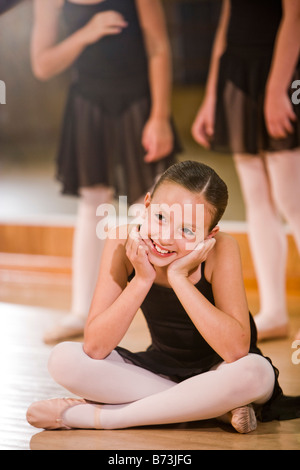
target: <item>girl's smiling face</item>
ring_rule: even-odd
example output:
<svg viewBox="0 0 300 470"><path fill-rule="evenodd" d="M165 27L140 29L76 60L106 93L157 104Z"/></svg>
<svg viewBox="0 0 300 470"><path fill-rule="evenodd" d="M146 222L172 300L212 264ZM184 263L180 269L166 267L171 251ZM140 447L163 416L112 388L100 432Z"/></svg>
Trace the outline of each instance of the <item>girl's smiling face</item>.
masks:
<svg viewBox="0 0 300 470"><path fill-rule="evenodd" d="M150 192L145 196L145 213L144 220L140 228L140 234L149 249L148 259L153 265L160 266L166 266L175 260L184 256L196 248L196 246L206 238L210 238L214 236L218 230L217 226L209 234L209 228L212 221L211 208L202 196L194 193L188 190L179 184L170 182L165 182L157 188L151 200Z"/></svg>

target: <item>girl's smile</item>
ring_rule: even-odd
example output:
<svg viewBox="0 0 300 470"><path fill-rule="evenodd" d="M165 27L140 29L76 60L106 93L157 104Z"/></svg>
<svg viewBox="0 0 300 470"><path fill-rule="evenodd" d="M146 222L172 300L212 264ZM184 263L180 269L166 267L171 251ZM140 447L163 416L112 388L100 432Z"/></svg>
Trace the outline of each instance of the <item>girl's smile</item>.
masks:
<svg viewBox="0 0 300 470"><path fill-rule="evenodd" d="M145 212L144 221L140 227L140 234L148 249L149 260L153 265L160 266L166 266L175 260L184 256L193 250L208 234L208 228L211 221L211 217L209 211L204 208L204 200L190 191L177 184L167 182L163 185L154 193L153 198L148 193L145 199Z"/></svg>
<svg viewBox="0 0 300 470"><path fill-rule="evenodd" d="M150 238L150 242L151 242L150 248L152 251L154 255L164 258L168 257L176 253L174 250L169 250L164 247L163 247L156 242Z"/></svg>

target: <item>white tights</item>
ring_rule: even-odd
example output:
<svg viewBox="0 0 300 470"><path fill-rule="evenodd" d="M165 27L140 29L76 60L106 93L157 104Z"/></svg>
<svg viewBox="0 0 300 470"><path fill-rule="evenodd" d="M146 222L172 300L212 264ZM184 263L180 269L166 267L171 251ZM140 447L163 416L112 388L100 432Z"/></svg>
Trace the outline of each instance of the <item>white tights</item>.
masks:
<svg viewBox="0 0 300 470"><path fill-rule="evenodd" d="M86 403L69 408L64 414L63 419L64 424L73 428L88 428L115 429L137 426L163 424L202 420L219 417L238 407L251 403L263 404L272 396L275 378L273 368L264 357L254 354L250 354L232 363L222 363L212 370L184 381L178 384L170 380L131 364L126 363L115 350L105 360L95 360L86 355L82 343L65 342L55 346L49 360L49 371L56 382L63 386L73 394L94 402L102 404L100 408L100 426L95 424L95 412L99 405Z"/></svg>
<svg viewBox="0 0 300 470"><path fill-rule="evenodd" d="M289 151L266 154L265 159L255 156L235 155L234 159L240 180L245 202L249 227L249 239L259 287L261 307L260 314L254 317L259 331L260 330L283 325L287 323L286 294L285 279L287 248L286 236L281 218L282 215L288 223L294 236L296 244L300 254L300 209L299 205L300 197L300 149Z"/></svg>
<svg viewBox="0 0 300 470"><path fill-rule="evenodd" d="M71 312L73 316L73 321L77 317L79 321L85 321L89 310L96 283L99 266L100 261L105 241L98 238L96 232L96 227L99 220L96 216L97 207L101 204L109 203L113 203L113 194L111 189L101 186L81 188L77 219L73 243L73 267L72 290L72 301Z"/></svg>

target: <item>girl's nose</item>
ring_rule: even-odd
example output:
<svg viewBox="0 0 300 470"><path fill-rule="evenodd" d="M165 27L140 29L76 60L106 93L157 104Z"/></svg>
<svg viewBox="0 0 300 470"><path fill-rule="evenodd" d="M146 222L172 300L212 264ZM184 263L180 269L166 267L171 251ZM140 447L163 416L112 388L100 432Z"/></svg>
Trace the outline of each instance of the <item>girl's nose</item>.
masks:
<svg viewBox="0 0 300 470"><path fill-rule="evenodd" d="M169 246L173 245L174 241L174 228L172 227L172 223L167 225L160 228L159 239L161 244L166 246L171 245Z"/></svg>

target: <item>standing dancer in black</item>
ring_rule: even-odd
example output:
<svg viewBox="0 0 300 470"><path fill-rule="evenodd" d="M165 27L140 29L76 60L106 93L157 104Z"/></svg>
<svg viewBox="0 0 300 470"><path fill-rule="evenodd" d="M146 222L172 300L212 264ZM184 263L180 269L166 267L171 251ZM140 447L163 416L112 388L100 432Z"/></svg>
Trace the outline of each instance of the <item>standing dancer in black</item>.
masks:
<svg viewBox="0 0 300 470"><path fill-rule="evenodd" d="M98 205L113 202L113 194L127 196L128 204L134 203L152 187L156 179L173 161L177 146L170 118L171 71L169 46L162 7L159 0L41 0L36 0L34 28L32 39L32 64L35 75L42 80L47 80L69 68L72 72L72 82L68 96L57 164L57 177L62 182L63 194L80 195L73 251L73 290L71 314L62 322L46 333L45 341L56 341L82 333L95 286L104 241L96 237L96 226L100 219L95 216ZM58 43L58 27L60 15L64 15L69 35Z"/></svg>
<svg viewBox="0 0 300 470"><path fill-rule="evenodd" d="M287 245L285 232L280 215L284 217L289 224L300 254L300 184L300 107L292 102L292 85L300 76L300 0L224 0L219 24L216 35L204 101L193 124L192 132L195 140L204 146L213 150L233 153L246 205L250 242L260 293L260 312L255 317L259 339L285 337L288 333L288 321L285 280Z"/></svg>

